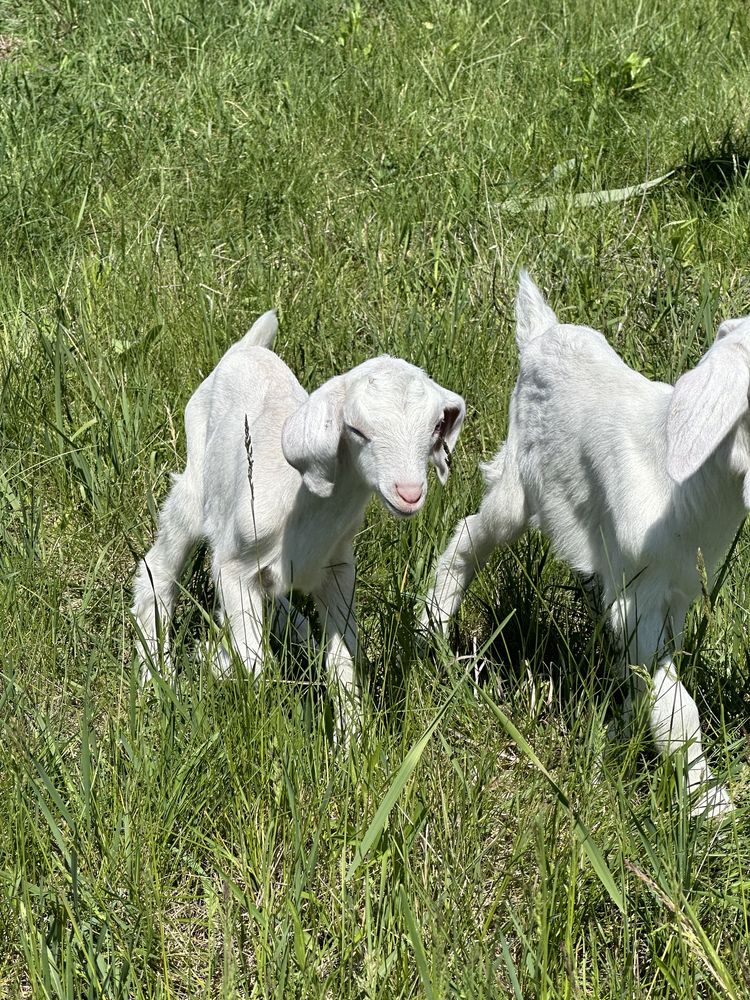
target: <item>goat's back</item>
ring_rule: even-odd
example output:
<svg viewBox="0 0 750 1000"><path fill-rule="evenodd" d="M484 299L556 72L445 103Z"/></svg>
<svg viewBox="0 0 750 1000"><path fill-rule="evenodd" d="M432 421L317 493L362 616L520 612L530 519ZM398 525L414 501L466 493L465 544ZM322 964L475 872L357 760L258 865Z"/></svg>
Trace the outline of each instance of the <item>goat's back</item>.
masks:
<svg viewBox="0 0 750 1000"><path fill-rule="evenodd" d="M637 557L649 527L669 505L673 486L665 471L666 451L665 422L672 387L652 382L626 365L601 334L587 327L556 325L524 346L520 356L520 372L511 405L509 441L512 445L533 522L551 537L559 554L581 572L602 572L602 547Z"/></svg>
<svg viewBox="0 0 750 1000"><path fill-rule="evenodd" d="M583 440L592 437L597 440L610 429L619 436L631 421L636 425L662 414L672 387L651 381L625 364L600 332L587 327L559 324L548 329L543 335L528 342L520 352L520 371L512 404L524 428L548 438L575 432Z"/></svg>
<svg viewBox="0 0 750 1000"><path fill-rule="evenodd" d="M274 533L285 509L289 508L299 487L300 476L285 460L281 445L281 433L286 418L307 400L308 395L285 363L273 351L241 341L231 348L195 392L186 409L186 425L189 469L200 478L206 536L215 545L225 533L244 534L248 529L261 543L263 536ZM254 510L250 510L250 481L252 485Z"/></svg>

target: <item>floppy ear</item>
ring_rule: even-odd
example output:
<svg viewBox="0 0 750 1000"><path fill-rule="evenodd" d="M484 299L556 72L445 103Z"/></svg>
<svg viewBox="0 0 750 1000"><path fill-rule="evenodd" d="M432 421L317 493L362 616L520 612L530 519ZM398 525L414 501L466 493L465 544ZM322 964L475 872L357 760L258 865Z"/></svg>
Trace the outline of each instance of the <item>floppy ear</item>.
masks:
<svg viewBox="0 0 750 1000"><path fill-rule="evenodd" d="M287 461L302 474L304 485L313 493L322 498L330 497L333 491L336 473L337 455L342 427L342 410L344 395L342 376L335 376L312 393L306 402L285 421L282 431L282 450Z"/></svg>
<svg viewBox="0 0 750 1000"><path fill-rule="evenodd" d="M681 483L694 474L709 457L748 409L748 392L750 388L750 369L747 355L735 339L730 340L722 339L715 343L695 368L683 375L675 384L667 418L667 471L676 482Z"/></svg>
<svg viewBox="0 0 750 1000"><path fill-rule="evenodd" d="M438 387L442 398L443 408L438 439L432 448L430 458L436 470L439 480L443 485L447 481L450 469L451 456L460 432L465 416L466 409L464 400L461 396Z"/></svg>

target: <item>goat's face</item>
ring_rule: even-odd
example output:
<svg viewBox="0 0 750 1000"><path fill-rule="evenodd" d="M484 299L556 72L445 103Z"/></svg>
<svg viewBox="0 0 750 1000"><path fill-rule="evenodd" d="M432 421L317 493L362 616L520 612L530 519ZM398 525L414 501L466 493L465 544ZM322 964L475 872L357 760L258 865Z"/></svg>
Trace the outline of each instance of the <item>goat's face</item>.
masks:
<svg viewBox="0 0 750 1000"><path fill-rule="evenodd" d="M442 482L447 480L451 452L459 433L466 406L461 398L436 384L419 369L397 359L379 358L360 366L352 372L342 409L342 443L347 449L358 475L380 498L388 510L399 517L411 517L422 507L426 498L428 464L433 463Z"/></svg>
<svg viewBox="0 0 750 1000"><path fill-rule="evenodd" d="M678 482L682 482L698 471L730 433L735 434L730 458L732 472L745 476L744 494L747 506L750 495L750 316L723 321L718 330L716 340L695 368L683 375L675 385L669 411L667 429L668 452L667 461L668 472Z"/></svg>
<svg viewBox="0 0 750 1000"><path fill-rule="evenodd" d="M399 517L410 517L422 507L426 496L428 463L433 464L442 483L448 479L450 454L458 437L465 414L465 404L461 397L436 384L419 369L399 359L380 357L363 363L345 375L338 376L321 386L285 424L282 439L285 456L299 470L308 489L320 496L332 494L339 464L350 464L356 477L380 497L387 509Z"/></svg>

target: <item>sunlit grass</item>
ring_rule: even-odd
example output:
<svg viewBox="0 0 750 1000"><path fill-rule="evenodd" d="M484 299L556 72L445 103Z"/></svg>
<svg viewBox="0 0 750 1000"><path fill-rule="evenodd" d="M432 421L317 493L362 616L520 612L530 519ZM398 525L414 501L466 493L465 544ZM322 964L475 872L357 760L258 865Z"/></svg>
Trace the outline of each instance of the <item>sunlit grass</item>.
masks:
<svg viewBox="0 0 750 1000"><path fill-rule="evenodd" d="M643 730L626 743L606 738L619 698L615 677L571 577L537 536L498 556L470 591L450 644L427 655L413 640L414 601L457 518L476 505L481 489L477 466L501 441L516 367L511 304L519 265L529 266L563 319L600 327L626 359L651 378L672 380L710 344L718 319L747 312L749 29L742 4L578 4L364 3L163 3L20 0L0 23L0 551L0 993L11 997L745 997L750 992L747 539L741 536L720 596L694 609L683 672L702 709L714 769L728 781L740 809L721 827L691 821L675 795L673 766L655 761ZM402 525L374 504L357 543L362 640L372 664L362 732L348 753L331 742L330 710L319 678L276 650L261 681L216 682L195 665L195 646L208 636L212 596L200 555L180 606L176 649L181 681L140 695L133 663L128 581L152 537L158 505L183 457L182 410L197 383L260 312L279 308L278 351L308 387L380 351L405 357L466 397L470 409L447 489L434 482L420 519ZM610 204L580 196L628 187L629 198ZM668 174L656 189L636 187Z"/></svg>

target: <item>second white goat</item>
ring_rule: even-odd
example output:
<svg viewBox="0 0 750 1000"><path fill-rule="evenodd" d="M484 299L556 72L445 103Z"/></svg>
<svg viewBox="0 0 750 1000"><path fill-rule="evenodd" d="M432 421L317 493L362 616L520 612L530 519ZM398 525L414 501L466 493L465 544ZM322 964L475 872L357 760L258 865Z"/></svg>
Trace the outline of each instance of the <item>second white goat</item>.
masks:
<svg viewBox="0 0 750 1000"><path fill-rule="evenodd" d="M396 517L408 518L419 512L426 498L428 463L434 464L440 482L447 481L449 459L466 413L463 398L433 382L423 371L402 360L379 356L327 381L309 396L283 361L268 348L278 328L274 312L264 314L243 339L231 347L189 400L185 413L187 460L185 471L176 477L161 511L155 544L142 560L135 577L133 613L143 641L138 646L147 680L174 611L180 576L195 545L207 541L212 559L212 574L232 644L246 670L257 675L263 664L263 607L268 598L277 598L288 613L286 597L293 589L314 595L327 638L326 661L329 679L340 687L339 725L359 709L360 687L356 669L357 629L354 611L355 567L352 543L373 492ZM220 648L212 665L219 676L229 672L232 658Z"/></svg>
<svg viewBox="0 0 750 1000"><path fill-rule="evenodd" d="M750 505L750 318L726 321L700 363L671 386L650 381L627 366L599 333L587 327L561 324L529 276L522 271L516 307L520 371L510 403L508 439L492 461L483 466L487 491L478 512L460 522L438 565L435 584L428 597L422 622L435 621L444 631L471 580L499 544L513 544L528 527L540 528L551 540L558 555L584 577L593 578L601 607L622 651L623 666L642 664L651 670L651 684L644 684L636 672L630 672L635 693L647 695L650 732L658 750L665 755L684 749L693 814L717 814L732 808L726 789L716 785L704 755L697 706L677 676L674 655L679 651L687 608L701 591L700 552L709 576L713 576Z"/></svg>

